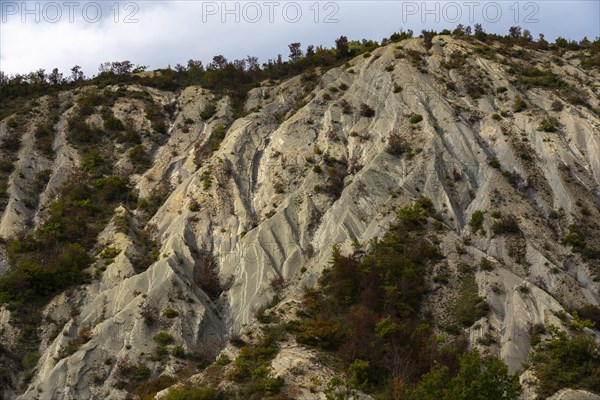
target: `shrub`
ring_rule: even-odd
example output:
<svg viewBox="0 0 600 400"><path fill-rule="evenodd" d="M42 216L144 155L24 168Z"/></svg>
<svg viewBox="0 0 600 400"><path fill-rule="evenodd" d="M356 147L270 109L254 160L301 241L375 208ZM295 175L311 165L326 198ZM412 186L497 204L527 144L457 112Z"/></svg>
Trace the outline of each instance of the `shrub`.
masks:
<svg viewBox="0 0 600 400"><path fill-rule="evenodd" d="M212 102L207 104L200 114L201 120L206 121L215 115L217 110L217 106L216 103Z"/></svg>
<svg viewBox="0 0 600 400"><path fill-rule="evenodd" d="M134 167L134 171L137 173L142 173L151 166L152 162L152 156L148 153L143 145L138 145L133 148L128 152L128 156L132 163Z"/></svg>
<svg viewBox="0 0 600 400"><path fill-rule="evenodd" d="M192 200L189 205L188 208L191 212L196 212L200 211L201 208L200 205L196 200Z"/></svg>
<svg viewBox="0 0 600 400"><path fill-rule="evenodd" d="M398 156L402 155L406 150L407 146L400 136L397 132L393 132L388 139L388 145L385 150L390 154Z"/></svg>
<svg viewBox="0 0 600 400"><path fill-rule="evenodd" d="M490 166L495 169L501 169L501 165L499 161L498 160L494 158L489 163Z"/></svg>
<svg viewBox="0 0 600 400"><path fill-rule="evenodd" d="M409 118L410 123L415 124L420 122L423 120L423 116L420 114L414 114Z"/></svg>
<svg viewBox="0 0 600 400"><path fill-rule="evenodd" d="M371 107L364 103L363 102L360 106L360 115L363 117L371 118L375 116L375 112Z"/></svg>
<svg viewBox="0 0 600 400"><path fill-rule="evenodd" d="M512 108L513 112L520 112L526 109L528 107L527 106L523 98L519 96L517 96L514 101Z"/></svg>
<svg viewBox="0 0 600 400"><path fill-rule="evenodd" d="M153 340L162 345L166 345L170 344L174 342L174 337L170 334L166 332L159 332L153 336Z"/></svg>
<svg viewBox="0 0 600 400"><path fill-rule="evenodd" d="M172 350L172 355L177 358L184 358L185 356L185 352L184 348L180 345L176 345L178 346L174 346Z"/></svg>
<svg viewBox="0 0 600 400"><path fill-rule="evenodd" d="M197 387L195 388L187 387L185 388L176 388L169 391L167 395L162 399L167 400L225 400L231 398L226 393L219 389L211 387Z"/></svg>
<svg viewBox="0 0 600 400"><path fill-rule="evenodd" d="M154 398L157 393L173 385L177 382L176 378L166 375L161 376L138 385L135 394L136 398L143 400L149 400Z"/></svg>
<svg viewBox="0 0 600 400"><path fill-rule="evenodd" d="M499 114L495 113L493 114L492 115L492 119L497 120L501 120L502 118Z"/></svg>
<svg viewBox="0 0 600 400"><path fill-rule="evenodd" d="M561 101L559 100L554 100L552 104L551 105L551 110L557 112L558 112L562 111L564 107Z"/></svg>
<svg viewBox="0 0 600 400"><path fill-rule="evenodd" d="M514 215L507 215L502 217L501 217L499 221L495 221L491 227L492 232L496 234L516 234L521 232L517 219Z"/></svg>
<svg viewBox="0 0 600 400"><path fill-rule="evenodd" d="M478 210L474 212L473 213L469 224L473 232L476 233L479 231L484 231L483 225L484 219L484 215L482 211Z"/></svg>
<svg viewBox="0 0 600 400"><path fill-rule="evenodd" d="M489 271L493 270L493 266L491 262L487 258L483 257L480 262L480 269L484 271Z"/></svg>
<svg viewBox="0 0 600 400"><path fill-rule="evenodd" d="M578 314L582 319L586 319L591 321L595 323L597 325L595 326L600 326L600 307L595 305L589 304L577 310Z"/></svg>
<svg viewBox="0 0 600 400"><path fill-rule="evenodd" d="M558 125L558 121L556 118L552 117L548 117L541 120L537 129L538 131L551 132L556 132L557 130Z"/></svg>
<svg viewBox="0 0 600 400"><path fill-rule="evenodd" d="M163 315L166 317L171 319L176 317L179 316L179 312L177 310L170 308L168 308L163 311Z"/></svg>

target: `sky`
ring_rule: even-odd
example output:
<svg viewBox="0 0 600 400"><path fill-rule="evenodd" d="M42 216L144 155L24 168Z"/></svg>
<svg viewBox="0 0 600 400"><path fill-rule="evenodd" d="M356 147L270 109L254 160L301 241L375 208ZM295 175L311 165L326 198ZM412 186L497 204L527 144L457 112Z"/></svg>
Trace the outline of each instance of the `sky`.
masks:
<svg viewBox="0 0 600 400"><path fill-rule="evenodd" d="M338 36L345 35L351 40L367 38L379 41L402 29L418 33L423 29L452 29L460 23L467 25L482 24L486 32L506 34L510 26L517 25L529 30L536 39L541 32L550 41L559 36L579 40L586 36L591 40L600 36L600 0L486 1L318 1L314 0L282 1L271 0L259 1L160 1L156 0L136 1L16 1L0 0L0 70L8 74L25 73L43 68L47 71L57 68L67 76L74 65L80 65L88 78L98 73L98 67L102 62L130 60L134 64L156 69L179 64L186 65L189 59L200 60L207 64L214 55L221 54L231 60L244 58L249 55L258 57L261 63L280 54L286 59L289 53L288 44L300 41L303 50L310 44L331 47Z"/></svg>

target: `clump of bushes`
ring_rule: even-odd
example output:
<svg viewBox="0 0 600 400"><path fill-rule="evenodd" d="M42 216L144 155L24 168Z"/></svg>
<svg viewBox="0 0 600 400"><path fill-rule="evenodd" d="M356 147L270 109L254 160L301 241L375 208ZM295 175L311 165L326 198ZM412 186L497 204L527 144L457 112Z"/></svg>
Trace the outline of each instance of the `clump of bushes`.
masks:
<svg viewBox="0 0 600 400"><path fill-rule="evenodd" d="M478 295L477 283L472 275L464 280L460 290L459 298L457 300L454 307L454 317L459 324L465 327L471 326L474 322L488 314L489 310L489 306L487 302Z"/></svg>
<svg viewBox="0 0 600 400"><path fill-rule="evenodd" d="M530 353L529 362L538 380L537 393L542 397L546 398L551 396L562 388L581 389L600 393L600 347L592 337L579 333L569 338L566 333L551 325L549 329L549 337L543 341Z"/></svg>
<svg viewBox="0 0 600 400"><path fill-rule="evenodd" d="M384 350L394 348L416 363L415 356L430 345L432 338L430 328L416 320L422 295L426 292L425 273L428 266L439 258L439 252L435 244L424 235L430 225L429 218L435 214L430 200L423 198L412 205L402 208L398 213L398 221L383 238L374 242L368 254L361 258L355 255L345 256L334 246L330 270L326 271L322 278L322 291L306 289L304 313L309 317L288 323L287 329L296 334L296 340L301 343L337 352L349 373L351 385L365 387L379 387L393 377L396 372L390 352ZM415 369L407 373L411 380L420 376Z"/></svg>

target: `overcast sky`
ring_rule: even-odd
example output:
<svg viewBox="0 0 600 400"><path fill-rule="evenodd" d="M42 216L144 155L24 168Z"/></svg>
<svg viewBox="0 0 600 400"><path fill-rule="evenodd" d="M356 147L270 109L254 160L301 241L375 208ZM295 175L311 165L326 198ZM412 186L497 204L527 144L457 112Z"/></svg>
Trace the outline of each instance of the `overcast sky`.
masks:
<svg viewBox="0 0 600 400"><path fill-rule="evenodd" d="M505 34L510 26L517 25L529 30L537 38L539 33L544 33L547 39L552 40L559 36L579 40L585 36L591 39L600 36L600 0L570 1L395 1L226 1L76 1L72 0L28 2L0 0L0 70L10 74L25 73L42 68L48 71L57 66L65 75L73 65L81 65L87 76L96 75L101 62L128 60L153 69L184 64L190 59L202 60L206 64L217 54L223 54L229 59L244 58L248 55L258 56L261 63L281 53L287 59L289 42L301 42L303 50L310 44L332 46L336 37L346 35L350 40L366 38L379 41L395 31L413 29L416 33L424 29L452 29L458 24L473 25L480 22L486 31Z"/></svg>

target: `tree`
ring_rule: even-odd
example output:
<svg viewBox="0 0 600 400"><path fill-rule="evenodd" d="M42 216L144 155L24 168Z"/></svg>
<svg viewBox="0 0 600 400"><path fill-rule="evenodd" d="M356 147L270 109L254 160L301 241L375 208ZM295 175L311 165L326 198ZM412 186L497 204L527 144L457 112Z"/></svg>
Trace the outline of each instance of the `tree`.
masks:
<svg viewBox="0 0 600 400"><path fill-rule="evenodd" d="M213 62L210 64L211 68L216 69L222 69L226 67L228 63L228 60L222 55L217 55L213 57Z"/></svg>
<svg viewBox="0 0 600 400"><path fill-rule="evenodd" d="M515 40L520 38L522 34L521 31L521 27L515 26L511 26L509 29L509 36L513 39Z"/></svg>
<svg viewBox="0 0 600 400"><path fill-rule="evenodd" d="M48 77L49 82L53 85L57 85L63 83L63 74L59 72L58 68L54 68L52 72Z"/></svg>
<svg viewBox="0 0 600 400"><path fill-rule="evenodd" d="M75 65L72 69L71 67L71 78L73 82L76 82L84 79L86 77L85 76L79 65Z"/></svg>
<svg viewBox="0 0 600 400"><path fill-rule="evenodd" d="M422 30L422 34L424 41L424 45L427 50L431 49L432 45L432 42L433 38L436 34L436 32L432 30L430 31L426 30Z"/></svg>
<svg viewBox="0 0 600 400"><path fill-rule="evenodd" d="M475 38L479 40L483 40L485 37L485 33L481 24L478 23L474 25L474 34Z"/></svg>
<svg viewBox="0 0 600 400"><path fill-rule="evenodd" d="M315 55L315 50L314 45L309 45L307 48L306 53L306 57L309 58Z"/></svg>
<svg viewBox="0 0 600 400"><path fill-rule="evenodd" d="M342 36L335 40L337 56L339 58L344 58L348 56L349 54L349 44L348 39L347 37L342 35Z"/></svg>
<svg viewBox="0 0 600 400"><path fill-rule="evenodd" d="M295 63L295 62L299 61L302 56L301 43L297 42L296 43L292 43L288 45L290 52L289 58L291 62Z"/></svg>

